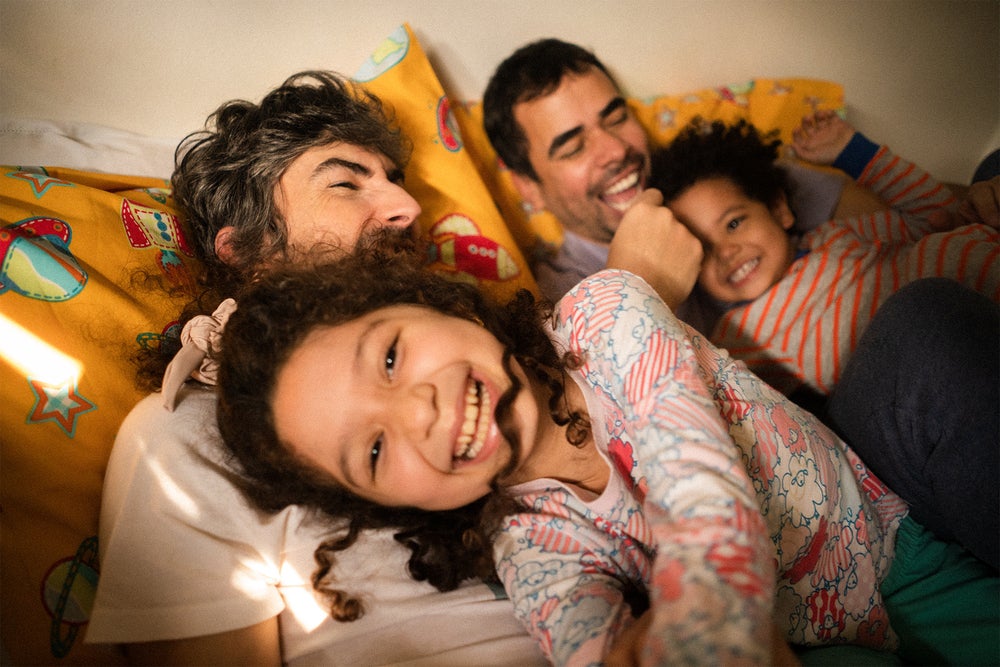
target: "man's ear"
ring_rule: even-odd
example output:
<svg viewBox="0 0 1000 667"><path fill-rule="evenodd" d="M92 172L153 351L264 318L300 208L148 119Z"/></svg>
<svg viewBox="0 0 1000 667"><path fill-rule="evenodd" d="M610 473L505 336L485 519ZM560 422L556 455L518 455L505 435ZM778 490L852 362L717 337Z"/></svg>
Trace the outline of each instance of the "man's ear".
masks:
<svg viewBox="0 0 1000 667"><path fill-rule="evenodd" d="M535 180L523 174L511 172L512 181L514 186L524 203L530 207L532 213L536 213L545 210L546 206L544 199L541 192L540 184Z"/></svg>
<svg viewBox="0 0 1000 667"><path fill-rule="evenodd" d="M220 229L215 236L214 245L214 250L217 257L225 264L231 265L235 254L235 250L233 246L233 237L236 232L235 226L225 226Z"/></svg>
<svg viewBox="0 0 1000 667"><path fill-rule="evenodd" d="M790 230L795 222L795 217L789 206L787 195L783 192L781 192L775 202L770 208L771 215L781 226L784 230Z"/></svg>

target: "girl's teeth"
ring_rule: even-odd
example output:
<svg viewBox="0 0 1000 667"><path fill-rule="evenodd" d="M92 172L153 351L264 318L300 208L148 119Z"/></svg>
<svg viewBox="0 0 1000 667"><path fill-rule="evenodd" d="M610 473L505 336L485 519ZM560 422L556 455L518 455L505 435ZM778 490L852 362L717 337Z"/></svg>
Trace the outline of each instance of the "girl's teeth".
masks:
<svg viewBox="0 0 1000 667"><path fill-rule="evenodd" d="M469 386L465 397L466 403L461 431L457 439L457 446L454 458L472 459L478 454L482 447L489 424L490 412L490 403L488 393L484 391L478 382L473 381Z"/></svg>

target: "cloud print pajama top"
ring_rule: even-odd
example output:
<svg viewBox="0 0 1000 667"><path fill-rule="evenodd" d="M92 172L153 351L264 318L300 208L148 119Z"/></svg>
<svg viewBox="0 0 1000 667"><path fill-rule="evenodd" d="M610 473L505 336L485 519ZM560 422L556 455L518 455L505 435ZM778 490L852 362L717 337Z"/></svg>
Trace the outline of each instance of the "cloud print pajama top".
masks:
<svg viewBox="0 0 1000 667"><path fill-rule="evenodd" d="M896 643L878 587L892 565L895 533L906 512L905 504L868 471L858 457L812 416L797 407L676 318L643 280L626 272L606 270L583 281L557 305L553 336L558 346L581 356L584 364L572 374L586 396L595 442L612 469L608 484L599 496L554 480L538 479L510 489L527 510L508 518L496 545L499 572L521 619L556 664L598 664L615 637L642 608L629 605L647 594L653 615L644 657L650 661L715 663L736 658L763 664L770 658L769 623L773 617L791 643L811 645L851 642L877 648L893 648Z"/></svg>

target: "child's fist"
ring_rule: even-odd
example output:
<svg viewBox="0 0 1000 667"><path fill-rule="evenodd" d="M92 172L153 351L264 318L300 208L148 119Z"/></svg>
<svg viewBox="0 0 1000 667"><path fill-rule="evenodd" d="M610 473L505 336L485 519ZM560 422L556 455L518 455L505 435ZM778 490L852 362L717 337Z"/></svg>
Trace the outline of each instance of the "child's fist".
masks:
<svg viewBox="0 0 1000 667"><path fill-rule="evenodd" d="M831 165L847 145L855 132L854 128L833 111L823 110L804 117L800 126L793 133L793 149L801 159L818 164Z"/></svg>

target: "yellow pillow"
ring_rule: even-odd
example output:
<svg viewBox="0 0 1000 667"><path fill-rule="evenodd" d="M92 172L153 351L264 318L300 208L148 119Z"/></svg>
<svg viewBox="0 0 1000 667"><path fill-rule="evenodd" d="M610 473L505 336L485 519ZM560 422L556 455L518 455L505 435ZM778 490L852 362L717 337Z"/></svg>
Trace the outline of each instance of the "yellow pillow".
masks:
<svg viewBox="0 0 1000 667"><path fill-rule="evenodd" d="M400 127L413 144L413 153L406 174L406 187L422 205L421 228L431 236L432 267L461 279L476 283L499 298L506 300L520 287L537 293L537 287L518 246L504 222L487 186L477 175L476 165L463 143L463 136L457 125L451 104L410 27L404 24L385 39L354 77L380 97L392 104Z"/></svg>
<svg viewBox="0 0 1000 667"><path fill-rule="evenodd" d="M741 84L706 89L688 94L659 96L650 100L630 100L630 106L646 129L654 144L663 145L673 139L686 124L696 116L729 122L745 119L764 130L779 130L781 141L790 143L792 131L799 125L803 116L820 109L844 110L843 90L840 84L818 80L789 78L785 79L754 79Z"/></svg>
<svg viewBox="0 0 1000 667"><path fill-rule="evenodd" d="M0 578L3 587L0 638L14 664L52 664L64 658L74 663L114 664L121 658L109 648L82 644L80 632L88 619L97 580L97 527L102 482L108 455L120 422L142 394L134 384L135 369L130 360L139 345L156 344L184 303L167 298L165 290L143 287L158 279L168 286L188 284L196 269L163 180L87 173L63 169L22 168L0 166L0 399L4 405L0 418Z"/></svg>
<svg viewBox="0 0 1000 667"><path fill-rule="evenodd" d="M628 99L629 105L655 145L662 145L668 142L694 117L731 122L745 118L763 130L779 129L781 140L787 143L804 115L820 109L830 109L844 113L843 87L839 84L820 80L789 78L785 79L754 79L741 84L712 88L676 95L663 95L645 99ZM482 110L480 102L456 107L455 114L465 140L512 233L526 254L551 252L558 248L562 238L559 222L548 211L526 213L509 173L496 156L482 126Z"/></svg>

